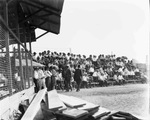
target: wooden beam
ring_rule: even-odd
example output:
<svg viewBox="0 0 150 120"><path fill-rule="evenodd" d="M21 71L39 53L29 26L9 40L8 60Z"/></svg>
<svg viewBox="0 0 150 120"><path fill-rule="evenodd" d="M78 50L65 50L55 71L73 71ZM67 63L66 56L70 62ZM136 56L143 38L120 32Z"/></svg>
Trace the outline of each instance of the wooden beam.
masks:
<svg viewBox="0 0 150 120"><path fill-rule="evenodd" d="M37 37L36 36L36 40L48 33L48 31L42 34Z"/></svg>
<svg viewBox="0 0 150 120"><path fill-rule="evenodd" d="M38 26L40 26L46 23L44 20L43 22L41 22ZM37 28L39 27L35 27Z"/></svg>
<svg viewBox="0 0 150 120"><path fill-rule="evenodd" d="M34 26L40 29L45 30L45 31L51 32L51 33L54 33L54 34L59 34L59 32L58 33L47 29L43 29L43 28L37 25L33 25ZM32 24L31 24L32 25Z"/></svg>
<svg viewBox="0 0 150 120"><path fill-rule="evenodd" d="M38 1L34 1L28 0L29 1L40 6L44 6L44 7L49 9L52 10L52 11L57 13L61 11L60 10L50 5L44 4L43 3Z"/></svg>
<svg viewBox="0 0 150 120"><path fill-rule="evenodd" d="M7 0L7 2L8 4L12 2L13 1L15 0Z"/></svg>
<svg viewBox="0 0 150 120"><path fill-rule="evenodd" d="M24 18L22 19L24 20L20 20L19 23L21 24L31 19L32 19L33 16L38 13L44 9L46 8L43 8L45 7L41 8L33 13Z"/></svg>
<svg viewBox="0 0 150 120"><path fill-rule="evenodd" d="M19 0L21 1L18 2L23 3L24 3L33 7L38 8L40 9L41 7L41 3L40 6L38 6L34 4L35 2L36 1L33 2L32 0L28 1ZM46 11L45 12L51 13L59 17L60 17L60 14L51 10L51 9L50 10L46 9L47 8L49 8L51 7L42 6L42 9L44 7L46 8L42 10Z"/></svg>
<svg viewBox="0 0 150 120"><path fill-rule="evenodd" d="M55 24L59 24L59 22L57 22L50 20L46 18L40 17L42 16L34 15L34 18L40 19L45 21L48 22Z"/></svg>

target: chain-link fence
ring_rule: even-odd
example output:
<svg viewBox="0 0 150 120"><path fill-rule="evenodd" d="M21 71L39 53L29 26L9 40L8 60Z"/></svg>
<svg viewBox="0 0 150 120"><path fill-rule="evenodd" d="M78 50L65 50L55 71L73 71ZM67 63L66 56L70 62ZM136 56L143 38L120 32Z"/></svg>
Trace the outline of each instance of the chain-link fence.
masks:
<svg viewBox="0 0 150 120"><path fill-rule="evenodd" d="M19 8L16 5L17 0L12 1L9 5L8 3L7 5L6 0L0 0L0 99L4 97L4 96L11 95L16 92L20 91L29 87L32 85L32 75L33 71L32 66L32 59L31 55L28 51L27 48L31 49L30 43L31 35L31 29L27 27L23 24L19 26L18 12L17 12Z"/></svg>

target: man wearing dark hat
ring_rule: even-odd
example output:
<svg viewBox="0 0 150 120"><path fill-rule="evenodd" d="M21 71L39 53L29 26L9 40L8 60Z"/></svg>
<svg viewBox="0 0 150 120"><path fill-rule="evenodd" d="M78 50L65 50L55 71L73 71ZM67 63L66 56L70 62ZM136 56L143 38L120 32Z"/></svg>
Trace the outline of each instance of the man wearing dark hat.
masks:
<svg viewBox="0 0 150 120"><path fill-rule="evenodd" d="M66 67L65 78L65 82L66 86L65 84L66 90L68 93L69 89L72 91L71 80L71 73L70 66L68 64Z"/></svg>
<svg viewBox="0 0 150 120"><path fill-rule="evenodd" d="M45 72L44 70L45 78L45 82L47 89L47 91L50 91L51 89L51 78L52 74L49 70L49 67L45 67Z"/></svg>
<svg viewBox="0 0 150 120"><path fill-rule="evenodd" d="M82 83L82 75L83 77L82 73L82 69L81 71L80 66L79 64L76 70L75 69L74 80L76 81L77 85L77 91L76 89L77 92L80 91L81 81Z"/></svg>

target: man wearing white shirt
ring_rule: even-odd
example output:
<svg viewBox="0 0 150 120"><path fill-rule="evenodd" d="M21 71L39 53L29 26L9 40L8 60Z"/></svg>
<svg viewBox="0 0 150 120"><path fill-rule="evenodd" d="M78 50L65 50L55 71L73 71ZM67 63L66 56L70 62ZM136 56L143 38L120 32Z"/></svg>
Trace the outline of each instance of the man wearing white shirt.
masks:
<svg viewBox="0 0 150 120"><path fill-rule="evenodd" d="M94 68L92 64L89 70L90 75L92 76L94 72Z"/></svg>
<svg viewBox="0 0 150 120"><path fill-rule="evenodd" d="M125 81L122 75L120 73L118 76L118 80L120 85L125 83Z"/></svg>
<svg viewBox="0 0 150 120"><path fill-rule="evenodd" d="M46 67L45 70L44 74L45 76L45 82L47 89L47 91L50 91L50 88L51 84L50 86L51 82L51 78L52 74L49 70L49 67Z"/></svg>
<svg viewBox="0 0 150 120"><path fill-rule="evenodd" d="M39 68L38 73L39 82L38 80L39 88L40 91L41 89L43 88L41 87L46 88L45 81L45 76L43 71L42 68Z"/></svg>

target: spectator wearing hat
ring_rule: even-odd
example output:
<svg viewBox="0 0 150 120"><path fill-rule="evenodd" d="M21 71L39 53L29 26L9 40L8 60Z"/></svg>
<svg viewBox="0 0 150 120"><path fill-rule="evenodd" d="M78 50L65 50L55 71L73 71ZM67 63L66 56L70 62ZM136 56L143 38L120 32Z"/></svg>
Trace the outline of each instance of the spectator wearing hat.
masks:
<svg viewBox="0 0 150 120"><path fill-rule="evenodd" d="M37 61L37 53L35 52L33 52L33 56L32 57L34 61Z"/></svg>
<svg viewBox="0 0 150 120"><path fill-rule="evenodd" d="M56 82L57 72L57 68L54 66L52 66L51 74L52 73L51 79L50 90L54 90L56 87Z"/></svg>
<svg viewBox="0 0 150 120"><path fill-rule="evenodd" d="M118 83L118 79L117 74L116 72L113 77L113 80L116 82L114 83Z"/></svg>
<svg viewBox="0 0 150 120"><path fill-rule="evenodd" d="M118 78L119 85L121 85L125 83L125 80L121 74L120 75L119 73Z"/></svg>
<svg viewBox="0 0 150 120"><path fill-rule="evenodd" d="M72 75L71 72L69 64L67 64L65 72L65 77L64 75L65 79L65 84L66 90L68 93L69 89L72 91L71 78Z"/></svg>
<svg viewBox="0 0 150 120"><path fill-rule="evenodd" d="M77 91L76 89L77 92L80 91L80 88L82 80L82 76L83 76L81 68L80 70L80 65L79 64L76 70L75 69L74 80L76 81L77 85Z"/></svg>
<svg viewBox="0 0 150 120"><path fill-rule="evenodd" d="M64 90L64 86L63 85L64 81L62 77L62 69L60 69L57 74L56 81L57 85L57 89L62 90Z"/></svg>
<svg viewBox="0 0 150 120"><path fill-rule="evenodd" d="M94 71L94 66L92 64L89 69L89 72L91 76L93 75Z"/></svg>
<svg viewBox="0 0 150 120"><path fill-rule="evenodd" d="M41 67L39 67L38 74L39 82L38 80L39 90L41 90L42 88L46 88L45 81L45 77L46 77Z"/></svg>
<svg viewBox="0 0 150 120"><path fill-rule="evenodd" d="M86 72L84 71L83 75L83 79L82 82L83 88L88 88L88 82L89 78Z"/></svg>
<svg viewBox="0 0 150 120"><path fill-rule="evenodd" d="M49 70L49 67L46 67L44 72L45 76L45 82L47 89L47 91L50 91L51 89L50 85L51 87L51 78L52 74Z"/></svg>

